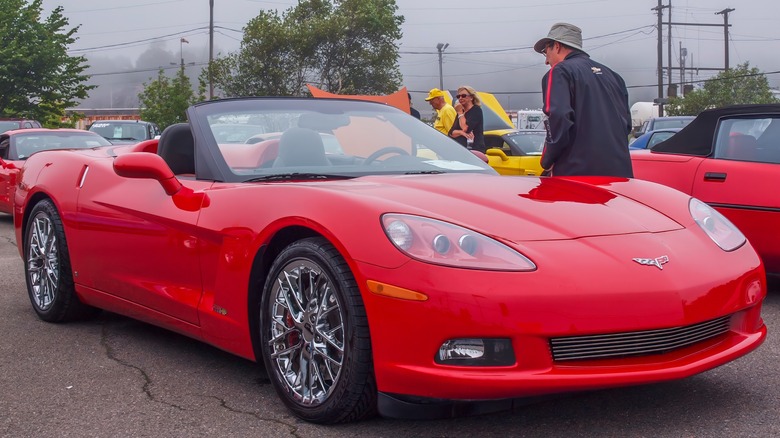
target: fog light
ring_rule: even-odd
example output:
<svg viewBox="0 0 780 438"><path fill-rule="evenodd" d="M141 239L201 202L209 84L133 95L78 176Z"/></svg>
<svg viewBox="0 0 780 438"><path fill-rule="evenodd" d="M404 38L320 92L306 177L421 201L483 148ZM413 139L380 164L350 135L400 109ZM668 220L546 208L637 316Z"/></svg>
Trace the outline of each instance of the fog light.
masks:
<svg viewBox="0 0 780 438"><path fill-rule="evenodd" d="M507 366L515 364L515 357L512 345L510 339L497 339L466 338L448 340L441 345L434 361L439 364L458 366Z"/></svg>

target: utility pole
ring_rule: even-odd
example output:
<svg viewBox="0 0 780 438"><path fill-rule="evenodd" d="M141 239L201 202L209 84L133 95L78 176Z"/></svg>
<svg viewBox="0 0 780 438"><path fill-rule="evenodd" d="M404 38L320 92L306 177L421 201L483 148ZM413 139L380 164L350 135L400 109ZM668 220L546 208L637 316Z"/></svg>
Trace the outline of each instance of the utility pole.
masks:
<svg viewBox="0 0 780 438"><path fill-rule="evenodd" d="M714 14L719 15L723 15L724 21L723 28L724 26L725 59L725 70L728 71L729 69L729 34L728 27L729 29L728 18L728 14L736 10L733 8L727 8Z"/></svg>
<svg viewBox="0 0 780 438"><path fill-rule="evenodd" d="M657 11L657 28L658 32L657 49L657 61L658 83L658 97L657 99L659 116L663 116L663 105L664 101L663 84L663 34L662 21L663 9L669 7L662 5L662 0L658 0L658 6L650 10Z"/></svg>
<svg viewBox="0 0 780 438"><path fill-rule="evenodd" d="M438 51L439 68L440 90L444 90L443 81L443 66L442 68L443 60L443 51L450 45L447 43L438 43L436 47Z"/></svg>
<svg viewBox="0 0 780 438"><path fill-rule="evenodd" d="M209 63L207 67L208 69L209 93L209 100L213 100L214 94L213 83L212 78L211 67L213 60L213 48L214 26L214 0L209 0L210 13L209 32Z"/></svg>
<svg viewBox="0 0 780 438"><path fill-rule="evenodd" d="M672 33L671 22L672 18L671 15L672 9L671 4L671 0L668 0L669 4L668 5L669 11L668 11L667 34L667 74L669 89L667 92L667 96L671 95L670 91L673 89L672 68ZM682 87L682 84L679 86Z"/></svg>
<svg viewBox="0 0 780 438"><path fill-rule="evenodd" d="M725 36L725 64L726 68L702 67L696 67L695 69L697 73L700 71L721 71L728 70L729 66L728 39L728 27L729 27L727 14L735 10L732 7L716 13L724 15L724 24L697 23L679 22L670 22L669 25L682 26L705 26L723 27ZM674 68L684 71L685 67L686 66L682 65ZM691 65L690 69L693 74L694 67ZM660 35L659 37L659 48L660 46ZM692 62L692 54L690 57ZM656 11L656 8L652 9Z"/></svg>
<svg viewBox="0 0 780 438"><path fill-rule="evenodd" d="M682 43L680 40L679 45L679 65L681 66L680 73L680 86L684 88L685 77L684 70L685 70L687 50L682 47Z"/></svg>

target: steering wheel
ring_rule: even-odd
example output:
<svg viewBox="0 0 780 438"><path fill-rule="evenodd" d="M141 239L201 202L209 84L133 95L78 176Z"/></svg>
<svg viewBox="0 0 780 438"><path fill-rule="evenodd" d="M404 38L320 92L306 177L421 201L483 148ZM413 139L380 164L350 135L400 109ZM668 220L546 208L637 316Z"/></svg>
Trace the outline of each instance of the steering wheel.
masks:
<svg viewBox="0 0 780 438"><path fill-rule="evenodd" d="M379 158L387 154L393 153L401 155L410 155L407 151L399 147L393 146L387 146L380 149L372 153L364 159L363 165L369 165Z"/></svg>

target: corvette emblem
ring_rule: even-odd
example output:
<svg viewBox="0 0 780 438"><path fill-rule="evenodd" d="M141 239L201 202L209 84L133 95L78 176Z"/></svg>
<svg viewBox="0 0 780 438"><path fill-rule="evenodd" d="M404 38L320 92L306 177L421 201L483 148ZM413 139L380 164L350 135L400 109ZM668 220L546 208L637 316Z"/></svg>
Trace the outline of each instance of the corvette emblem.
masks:
<svg viewBox="0 0 780 438"><path fill-rule="evenodd" d="M663 264L669 263L669 257L665 255L654 259L648 258L633 258L632 260L642 265L655 266L662 270L663 270Z"/></svg>

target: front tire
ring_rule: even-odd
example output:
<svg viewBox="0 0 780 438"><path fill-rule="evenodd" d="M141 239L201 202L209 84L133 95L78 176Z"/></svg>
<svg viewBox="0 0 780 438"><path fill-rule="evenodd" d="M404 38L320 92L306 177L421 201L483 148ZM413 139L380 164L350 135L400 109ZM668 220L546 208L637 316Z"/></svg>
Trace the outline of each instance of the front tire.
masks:
<svg viewBox="0 0 780 438"><path fill-rule="evenodd" d="M376 409L376 387L374 377L368 322L360 293L349 267L336 249L325 238L308 238L293 243L284 249L274 261L264 287L260 313L260 337L265 367L278 394L287 407L302 419L322 424L355 421L372 415Z"/></svg>
<svg viewBox="0 0 780 438"><path fill-rule="evenodd" d="M40 319L49 322L65 322L94 315L98 310L82 303L76 295L65 234L61 219L52 201L47 199L36 204L30 214L24 238L25 272L28 294L33 308Z"/></svg>

